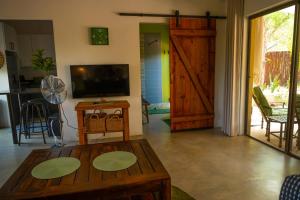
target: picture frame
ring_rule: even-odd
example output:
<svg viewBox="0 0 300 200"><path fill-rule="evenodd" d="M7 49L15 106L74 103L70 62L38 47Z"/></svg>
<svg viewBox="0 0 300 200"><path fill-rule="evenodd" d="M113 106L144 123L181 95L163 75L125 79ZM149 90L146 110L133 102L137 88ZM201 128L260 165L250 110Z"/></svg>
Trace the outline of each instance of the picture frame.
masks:
<svg viewBox="0 0 300 200"><path fill-rule="evenodd" d="M90 37L91 45L109 45L109 39L108 28L106 27L91 27L90 30Z"/></svg>

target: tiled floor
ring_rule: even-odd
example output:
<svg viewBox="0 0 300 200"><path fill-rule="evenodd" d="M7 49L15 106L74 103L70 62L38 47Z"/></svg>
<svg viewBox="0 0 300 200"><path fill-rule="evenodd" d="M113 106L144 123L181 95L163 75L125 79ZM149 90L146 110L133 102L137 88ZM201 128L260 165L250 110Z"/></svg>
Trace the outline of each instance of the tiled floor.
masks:
<svg viewBox="0 0 300 200"><path fill-rule="evenodd" d="M282 153L253 140L246 136L232 137L224 136L219 129L195 131L177 132L171 134L168 127L161 119L164 115L150 115L150 123L144 126L144 137L146 137L171 175L172 184L178 186L193 196L197 199L215 199L246 200L250 199L257 200L269 200L278 199L280 188L285 176L296 173L300 174L300 161L290 157ZM32 144L25 144L20 147L11 144L9 134L0 131L0 185L2 185L7 178L17 167L33 148L45 148L49 146L36 143Z"/></svg>

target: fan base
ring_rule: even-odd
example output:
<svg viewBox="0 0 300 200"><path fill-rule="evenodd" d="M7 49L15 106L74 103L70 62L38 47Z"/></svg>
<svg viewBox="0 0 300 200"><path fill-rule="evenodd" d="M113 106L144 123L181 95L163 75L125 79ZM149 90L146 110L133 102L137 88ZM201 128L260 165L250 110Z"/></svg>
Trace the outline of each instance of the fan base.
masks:
<svg viewBox="0 0 300 200"><path fill-rule="evenodd" d="M52 144L51 148L60 148L66 145L67 144L62 143L58 143L53 145Z"/></svg>

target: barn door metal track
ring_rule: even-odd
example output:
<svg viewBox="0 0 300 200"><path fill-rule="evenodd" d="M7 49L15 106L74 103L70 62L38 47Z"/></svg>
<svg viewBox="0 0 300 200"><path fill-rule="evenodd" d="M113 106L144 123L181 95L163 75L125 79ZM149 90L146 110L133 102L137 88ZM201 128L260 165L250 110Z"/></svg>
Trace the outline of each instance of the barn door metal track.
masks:
<svg viewBox="0 0 300 200"><path fill-rule="evenodd" d="M117 13L118 15L123 16L130 16L147 17L175 17L176 19L176 25L179 26L179 22L180 18L197 18L212 19L225 19L228 17L224 16L214 16L210 15L210 12L206 12L206 15L180 15L180 14L179 10L176 10L174 14L166 14L148 13L133 13L121 12Z"/></svg>

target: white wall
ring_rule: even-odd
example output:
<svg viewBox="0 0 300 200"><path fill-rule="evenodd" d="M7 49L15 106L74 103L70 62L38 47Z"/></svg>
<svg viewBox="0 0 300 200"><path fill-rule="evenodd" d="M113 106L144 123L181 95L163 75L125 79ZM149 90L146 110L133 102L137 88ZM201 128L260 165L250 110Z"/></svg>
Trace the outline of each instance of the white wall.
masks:
<svg viewBox="0 0 300 200"><path fill-rule="evenodd" d="M157 18L123 17L116 15L116 12L139 12L162 13L170 13L178 8L182 14L205 14L206 11L210 11L214 15L225 15L226 11L225 0L156 0L88 0L84 1L80 0L45 0L41 1L31 0L22 1L14 0L1 0L0 13L0 19L34 19L53 20L54 30L55 49L56 55L58 76L66 83L68 90L70 96L70 77L69 65L74 64L130 63L130 81L131 97L119 97L118 99L126 99L131 103L130 112L130 126L131 134L142 134L141 109L140 53L139 48L139 23L144 22L155 23L166 22L166 19ZM89 45L88 28L93 26L108 27L110 44L109 46L95 46ZM78 101L69 97L63 105L71 124L76 125L76 114L73 109ZM77 139L75 131L64 126L66 140L72 140ZM216 72L220 68L224 68L225 60L217 63ZM216 55L223 59L225 57L221 55L218 43ZM217 37L225 39L225 34L219 33ZM223 103L222 96L219 103ZM220 98L216 95L216 99Z"/></svg>
<svg viewBox="0 0 300 200"><path fill-rule="evenodd" d="M290 0L245 0L244 11L246 16L252 15L256 13L264 10L286 2L292 1Z"/></svg>

